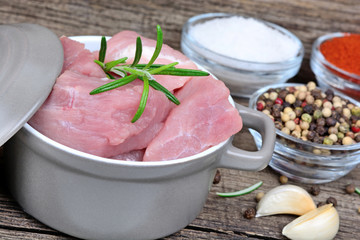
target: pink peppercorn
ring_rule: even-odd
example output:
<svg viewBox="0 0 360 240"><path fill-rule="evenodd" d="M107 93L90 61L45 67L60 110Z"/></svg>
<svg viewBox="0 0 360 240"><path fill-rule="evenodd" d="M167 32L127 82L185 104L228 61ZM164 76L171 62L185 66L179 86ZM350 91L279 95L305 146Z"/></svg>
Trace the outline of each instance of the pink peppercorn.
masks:
<svg viewBox="0 0 360 240"><path fill-rule="evenodd" d="M360 132L360 127L354 126L351 127L352 132L356 133Z"/></svg>
<svg viewBox="0 0 360 240"><path fill-rule="evenodd" d="M283 104L283 100L280 98L276 98L275 103L276 104L282 105Z"/></svg>
<svg viewBox="0 0 360 240"><path fill-rule="evenodd" d="M307 105L306 101L303 101L301 105L302 109L303 108Z"/></svg>
<svg viewBox="0 0 360 240"><path fill-rule="evenodd" d="M258 102L257 105L257 109L258 111L262 111L264 108L264 104L262 102Z"/></svg>

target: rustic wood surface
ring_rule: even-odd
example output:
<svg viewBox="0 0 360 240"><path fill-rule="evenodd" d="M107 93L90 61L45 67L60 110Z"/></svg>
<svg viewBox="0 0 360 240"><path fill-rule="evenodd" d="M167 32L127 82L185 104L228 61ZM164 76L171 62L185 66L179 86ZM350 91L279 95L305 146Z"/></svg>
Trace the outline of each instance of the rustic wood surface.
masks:
<svg viewBox="0 0 360 240"><path fill-rule="evenodd" d="M160 0L156 1L134 0L103 1L89 0L69 1L54 0L50 1L30 0L16 0L8 1L0 0L0 24L27 22L40 24L54 31L58 36L65 35L110 35L125 29L134 30L147 37L155 38L155 27L157 23L163 27L165 43L179 50L182 26L188 18L201 13L210 12L222 12L235 13L267 20L280 25L290 30L302 40L306 49L305 58L300 73L291 81L304 82L315 79L309 67L309 61L311 45L315 38L325 33L341 31L360 32L360 2L356 0L316 0L295 0L291 1L283 0L211 0L207 1L181 0L176 1ZM286 215L257 218L249 220L242 217L243 213L246 208L255 206L254 195L259 191L265 192L279 184L279 175L269 168L256 173L224 169L220 169L222 178L220 183L212 187L204 209L197 219L182 230L164 239L287 239L281 235L282 228L295 217ZM0 239L75 239L49 228L22 211L18 205L12 198L6 188L6 183L2 180L0 184ZM338 209L341 219L339 232L335 239L360 239L360 214L356 211L360 204L360 196L355 194L345 194L344 187L351 182L360 187L360 168L358 167L345 177L331 183L320 185L321 191L320 195L314 197L315 202L325 201L331 195L338 200ZM245 196L234 198L219 198L214 193L218 191L229 191L238 190L260 181L265 182L260 190ZM235 144L246 150L255 150L255 146L251 136L245 128L235 138ZM290 181L307 189L311 186ZM245 99L236 99L239 103L247 104ZM0 176L4 175L0 164Z"/></svg>

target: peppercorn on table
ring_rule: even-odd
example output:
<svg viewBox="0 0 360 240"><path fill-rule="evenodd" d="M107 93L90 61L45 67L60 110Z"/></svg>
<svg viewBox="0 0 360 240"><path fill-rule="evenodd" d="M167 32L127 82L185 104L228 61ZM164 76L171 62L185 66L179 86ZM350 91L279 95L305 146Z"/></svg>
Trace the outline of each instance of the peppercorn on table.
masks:
<svg viewBox="0 0 360 240"><path fill-rule="evenodd" d="M149 38L156 38L154 31L156 24L161 24L164 34L164 42L176 49L180 49L181 30L184 23L192 16L208 12L220 12L233 13L257 18L272 22L286 28L300 38L305 48L305 57L300 71L290 82L305 82L316 81L309 64L312 43L319 36L333 32L360 32L360 5L357 0L321 1L304 0L286 1L277 0L271 1L264 0L254 1L249 0L241 1L234 0L214 1L188 1L184 0L174 1L132 1L128 0L116 1L38 1L13 0L0 3L0 24L24 22L37 23L50 29L58 35L112 35L121 30L127 29L136 31ZM360 170L359 166L345 176L333 182L317 185L302 184L282 177L269 167L257 173L234 170L219 169L220 174L211 189L206 203L200 215L189 226L163 239L287 239L282 234L282 228L297 217L290 215L282 215L252 218L254 214L249 208L254 208L257 204L255 199L265 192L284 183L294 184L312 193L311 196L316 204L328 201L336 204L340 219L340 227L335 239L359 239L360 229L360 195L354 192L354 187L360 188ZM7 189L1 149L0 154L0 175L2 179L0 185L0 239L75 239L46 226L24 212L14 200ZM245 150L255 151L256 147L253 138L247 129L244 129L234 137L234 144ZM215 192L227 192L240 190L259 182L263 182L262 186L249 194L231 198L218 197ZM236 102L247 105L249 99L235 98Z"/></svg>

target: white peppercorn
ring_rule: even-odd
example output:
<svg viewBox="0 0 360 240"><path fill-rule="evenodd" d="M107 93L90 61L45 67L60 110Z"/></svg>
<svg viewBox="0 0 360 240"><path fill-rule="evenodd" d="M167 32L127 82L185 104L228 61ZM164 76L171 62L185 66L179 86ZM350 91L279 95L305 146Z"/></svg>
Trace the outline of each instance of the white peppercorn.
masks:
<svg viewBox="0 0 360 240"><path fill-rule="evenodd" d="M296 117L296 113L293 111L292 111L288 112L288 113L290 120L294 120Z"/></svg>
<svg viewBox="0 0 360 240"><path fill-rule="evenodd" d="M270 111L268 109L264 109L262 112L267 115L270 115Z"/></svg>
<svg viewBox="0 0 360 240"><path fill-rule="evenodd" d="M294 130L294 132L293 130L291 134L293 137L300 138L301 136L301 135L300 131Z"/></svg>
<svg viewBox="0 0 360 240"><path fill-rule="evenodd" d="M284 131L284 133L289 135L290 133L290 132L289 128L285 127L284 126L281 130L283 133Z"/></svg>
<svg viewBox="0 0 360 240"><path fill-rule="evenodd" d="M330 134L329 137L333 142L337 142L338 140L338 138L336 134Z"/></svg>
<svg viewBox="0 0 360 240"><path fill-rule="evenodd" d="M285 107L283 110L284 113L288 113L293 111L294 110L290 107Z"/></svg>
<svg viewBox="0 0 360 240"><path fill-rule="evenodd" d="M301 139L304 141L308 141L307 137L305 136L301 136Z"/></svg>
<svg viewBox="0 0 360 240"><path fill-rule="evenodd" d="M293 131L295 129L296 125L294 121L292 120L290 120L285 123L285 127L286 127L291 131Z"/></svg>
<svg viewBox="0 0 360 240"><path fill-rule="evenodd" d="M337 102L341 102L341 101L340 97L336 96L334 96L332 100L333 103Z"/></svg>
<svg viewBox="0 0 360 240"><path fill-rule="evenodd" d="M306 91L300 91L297 97L299 100L304 100L306 97L307 96Z"/></svg>
<svg viewBox="0 0 360 240"><path fill-rule="evenodd" d="M313 153L316 155L320 155L322 153L320 149L313 149Z"/></svg>
<svg viewBox="0 0 360 240"><path fill-rule="evenodd" d="M355 107L355 105L351 103L349 103L345 106L348 106L346 107L350 109L350 110Z"/></svg>
<svg viewBox="0 0 360 240"><path fill-rule="evenodd" d="M323 116L326 117L330 117L332 113L330 108L323 108L322 113Z"/></svg>
<svg viewBox="0 0 360 240"><path fill-rule="evenodd" d="M295 96L293 94L289 94L285 97L285 101L289 103L289 104L293 104L296 100Z"/></svg>
<svg viewBox="0 0 360 240"><path fill-rule="evenodd" d="M316 88L316 86L315 82L311 81L307 83L307 87L309 91L310 91Z"/></svg>
<svg viewBox="0 0 360 240"><path fill-rule="evenodd" d="M323 104L324 109L325 108L329 108L330 110L333 106L331 102L329 101L325 102Z"/></svg>
<svg viewBox="0 0 360 240"><path fill-rule="evenodd" d="M323 102L322 100L318 99L317 98L314 102L315 105L320 108L322 106Z"/></svg>
<svg viewBox="0 0 360 240"><path fill-rule="evenodd" d="M285 113L284 112L281 116L281 120L286 123L287 122L291 119L290 118L289 114Z"/></svg>
<svg viewBox="0 0 360 240"><path fill-rule="evenodd" d="M313 104L314 102L314 97L312 95L308 95L307 97L306 95L306 102L309 104Z"/></svg>
<svg viewBox="0 0 360 240"><path fill-rule="evenodd" d="M305 121L301 121L300 123L300 127L302 130L306 130L309 129L310 124L309 123Z"/></svg>
<svg viewBox="0 0 360 240"><path fill-rule="evenodd" d="M342 112L345 117L350 118L351 116L351 112L349 108L344 108Z"/></svg>
<svg viewBox="0 0 360 240"><path fill-rule="evenodd" d="M278 93L276 92L271 92L269 95L269 99L273 101L275 101L277 99L278 95Z"/></svg>
<svg viewBox="0 0 360 240"><path fill-rule="evenodd" d="M309 132L309 130L303 130L302 132L302 136L307 136L307 135Z"/></svg>
<svg viewBox="0 0 360 240"><path fill-rule="evenodd" d="M339 102L333 102L333 107L335 108L339 108L340 107L341 109L342 105L341 101L337 101Z"/></svg>
<svg viewBox="0 0 360 240"><path fill-rule="evenodd" d="M351 137L347 136L342 139L342 144L344 145L348 145L353 144L353 140L354 141Z"/></svg>

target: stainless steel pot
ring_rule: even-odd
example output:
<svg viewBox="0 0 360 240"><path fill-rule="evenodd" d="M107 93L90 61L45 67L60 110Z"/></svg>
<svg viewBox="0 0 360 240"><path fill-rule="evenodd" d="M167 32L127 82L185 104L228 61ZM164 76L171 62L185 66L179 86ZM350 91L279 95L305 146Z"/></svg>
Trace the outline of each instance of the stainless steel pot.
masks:
<svg viewBox="0 0 360 240"><path fill-rule="evenodd" d="M13 105L0 112L0 116L5 116L9 118L0 118L2 124L11 123L4 133L0 132L0 145L6 141L4 150L8 183L13 196L25 211L50 227L76 237L88 239L154 239L171 234L181 229L193 221L200 212L206 200L212 183L216 168L230 168L253 171L261 170L267 166L271 158L275 140L275 130L273 122L263 114L236 104L243 119L244 126L258 131L263 136L263 146L258 152L249 152L235 148L231 143L231 138L203 152L193 156L176 160L156 162L130 162L103 158L81 152L57 143L43 135L24 122L34 113L48 94L54 81L62 66L62 49L57 37L45 28L31 24L0 26L1 34L8 36L19 36L23 41L7 41L11 49L19 49L18 54L25 52L21 65L26 66L31 64L32 68L20 68L18 73L22 78L11 78L18 84L14 85L5 78L0 78L0 82L5 81L7 88L7 95L0 95L0 100ZM100 37L96 36L76 37L92 50L99 46ZM18 94L20 88L26 93L40 78L47 88L41 87L33 94ZM29 98L33 99L34 105L28 104L20 105ZM43 54L37 54L39 48L48 50ZM20 82L31 79L29 86ZM7 141L22 125L25 125L8 141ZM51 58L46 57L46 52L51 52ZM52 74L41 74L46 70ZM8 48L1 48L6 53ZM8 114L11 109L15 114ZM13 116L20 116L20 121ZM29 78L29 74L35 77ZM52 59L52 64L48 64Z"/></svg>
<svg viewBox="0 0 360 240"><path fill-rule="evenodd" d="M25 211L50 227L76 237L88 239L154 239L171 234L183 228L194 220L200 212L207 198L212 182L216 168L230 168L243 170L256 171L265 168L271 158L274 146L275 134L274 124L270 119L261 113L236 104L243 119L244 126L258 131L263 136L264 144L258 152L249 152L235 148L231 143L231 138L203 152L190 157L176 160L159 162L130 162L107 159L88 154L69 148L54 141L41 134L27 124L5 145L5 152L9 184L12 194Z"/></svg>

